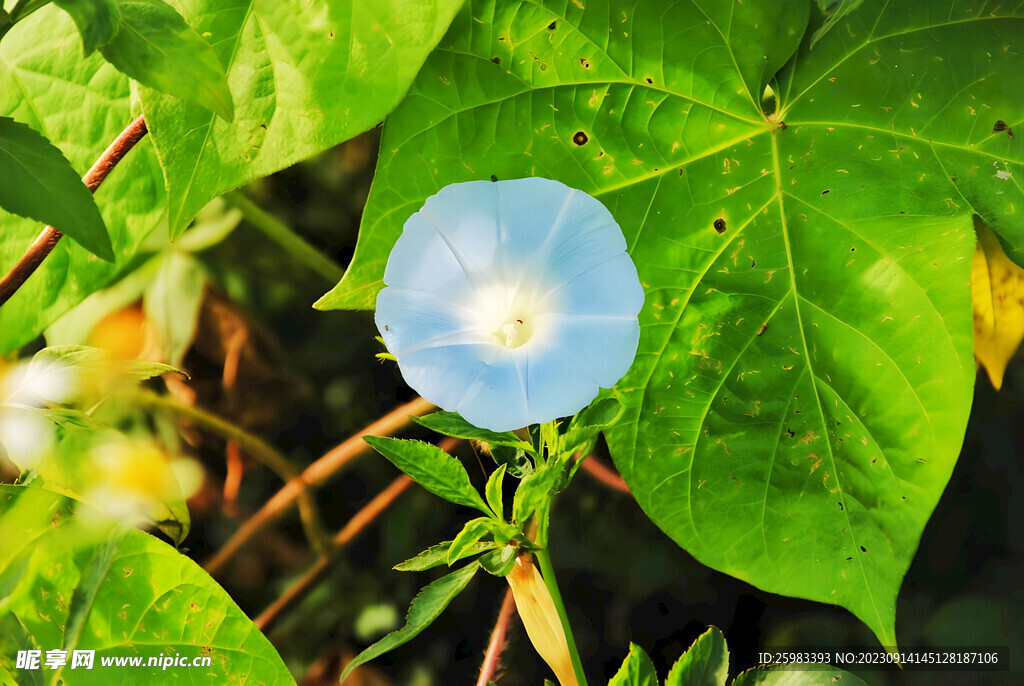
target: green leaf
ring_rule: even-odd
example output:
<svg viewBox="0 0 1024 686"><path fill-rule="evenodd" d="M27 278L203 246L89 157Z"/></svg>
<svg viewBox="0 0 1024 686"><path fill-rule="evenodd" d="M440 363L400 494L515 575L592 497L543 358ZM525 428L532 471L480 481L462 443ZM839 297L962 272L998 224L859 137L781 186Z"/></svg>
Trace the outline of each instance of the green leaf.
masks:
<svg viewBox="0 0 1024 686"><path fill-rule="evenodd" d="M397 565L393 568L398 571L422 571L448 564L448 551L454 542L448 541L432 546L415 557ZM478 542L464 548L461 553L459 559L464 559L478 553L490 551L499 546L494 542Z"/></svg>
<svg viewBox="0 0 1024 686"><path fill-rule="evenodd" d="M532 452L535 448L529 443L521 439L512 432L496 432L476 427L468 422L455 412L439 411L420 417L412 417L413 421L431 430L444 435L461 439L482 441L492 445L500 445Z"/></svg>
<svg viewBox="0 0 1024 686"><path fill-rule="evenodd" d="M367 443L428 491L451 502L480 510L487 515L491 514L484 501L470 482L469 477L461 462L436 446L419 441L370 436L363 438Z"/></svg>
<svg viewBox="0 0 1024 686"><path fill-rule="evenodd" d="M132 110L129 81L97 54L82 58L77 30L68 15L53 5L43 7L15 25L0 43L0 116L9 116L34 128L56 145L76 169L88 169L138 113ZM147 136L132 149L97 190L94 197L108 231L116 261L113 265L97 259L73 240L61 240L32 276L0 310L0 353L12 351L37 336L51 322L94 291L109 283L133 256L144 238L155 230L167 231L161 221L166 205L160 169ZM43 227L36 221L0 213L0 272L5 272L19 260Z"/></svg>
<svg viewBox="0 0 1024 686"><path fill-rule="evenodd" d="M447 554L447 564L450 566L460 559L466 556L466 551L470 549L479 542L482 537L488 533L490 529L489 524L493 521L487 517L471 520L466 523L460 532L452 542Z"/></svg>
<svg viewBox="0 0 1024 686"><path fill-rule="evenodd" d="M825 15L824 20L820 27L816 29L812 35L809 46L813 48L818 41L830 30L836 25L838 21L854 10L859 7L863 0L815 0L818 6Z"/></svg>
<svg viewBox="0 0 1024 686"><path fill-rule="evenodd" d="M165 257L156 277L145 292L143 300L144 311L147 319L152 325L155 336L168 363L174 366L180 366L184 356L194 339L207 282L206 271L200 262L190 255L172 250Z"/></svg>
<svg viewBox="0 0 1024 686"><path fill-rule="evenodd" d="M1006 87L1024 68L1024 8L1004 6L985 13L959 0L941 10L912 0L865 0L810 47L811 35L824 20L818 13L809 25L810 3L661 2L556 4L478 0L468 5L422 70L404 103L389 117L354 259L342 282L324 302L336 307L372 307L391 248L406 218L444 185L474 179L544 176L557 179L602 199L619 222L646 291L637 361L615 389L625 412L606 435L616 465L650 518L701 562L772 592L842 605L868 624L883 645L895 645L895 599L923 528L948 480L962 442L972 390L970 271L975 213L993 227L1012 260L1024 262L1024 157L1020 151L1024 89ZM761 95L771 82L779 111L761 112Z"/></svg>
<svg viewBox="0 0 1024 686"><path fill-rule="evenodd" d="M648 655L639 645L631 643L629 653L618 671L609 682L607 686L659 686L655 668Z"/></svg>
<svg viewBox="0 0 1024 686"><path fill-rule="evenodd" d="M624 408L618 398L610 396L597 399L586 408L581 411L572 419L563 441L564 449L571 453L580 450L586 455L593 449L593 443L596 439L599 432L611 426L622 416Z"/></svg>
<svg viewBox="0 0 1024 686"><path fill-rule="evenodd" d="M234 118L234 107L225 72L214 50L185 20L175 9L162 0L116 0L120 22L115 36L99 48L104 57L119 70L148 87L209 110L229 122Z"/></svg>
<svg viewBox="0 0 1024 686"><path fill-rule="evenodd" d="M534 471L523 479L518 486L514 496L513 507L513 522L520 526L549 498L552 491L558 483L562 470L553 464Z"/></svg>
<svg viewBox="0 0 1024 686"><path fill-rule="evenodd" d="M84 53L86 58L97 48L113 39L119 29L120 17L116 0L53 0L55 4L71 16L77 26L82 39Z"/></svg>
<svg viewBox="0 0 1024 686"><path fill-rule="evenodd" d="M0 186L0 206L12 213L53 226L69 236L89 251L107 261L114 260L110 238L94 199L71 164L57 148L31 127L0 115L0 177L5 180Z"/></svg>
<svg viewBox="0 0 1024 686"><path fill-rule="evenodd" d="M503 491L503 481L506 471L506 465L502 464L491 474L485 486L485 497L489 506L499 520L504 520Z"/></svg>
<svg viewBox="0 0 1024 686"><path fill-rule="evenodd" d="M77 345L61 345L44 348L33 356L27 377L42 373L52 373L69 368L76 368L89 372L108 372L120 374L137 381L142 381L171 372L183 374L180 370L170 365L140 360L113 360L107 351L93 347Z"/></svg>
<svg viewBox="0 0 1024 686"><path fill-rule="evenodd" d="M490 444L490 456L496 465L502 465L506 467L508 473L521 480L534 471L534 465L523 449L518 449L500 445Z"/></svg>
<svg viewBox="0 0 1024 686"><path fill-rule="evenodd" d="M175 4L194 27L214 45L237 104L237 118L231 125L176 100L143 88L142 104L164 169L169 196L169 219L172 236L177 236L199 209L215 196L281 169L350 138L378 124L402 98L427 55L441 37L463 0L380 0L369 4L361 0L307 3L272 0L180 0Z"/></svg>
<svg viewBox="0 0 1024 686"><path fill-rule="evenodd" d="M482 568L487 572L495 576L503 578L509 575L514 568L518 551L516 547L505 545L498 549L487 553L481 556L479 561Z"/></svg>
<svg viewBox="0 0 1024 686"><path fill-rule="evenodd" d="M709 627L676 662L669 673L664 686L725 686L728 679L729 654L725 638L721 631L715 627Z"/></svg>
<svg viewBox="0 0 1024 686"><path fill-rule="evenodd" d="M421 590L413 600L408 612L405 625L400 629L391 633L359 654L347 665L340 678L342 685L350 673L357 667L406 643L414 638L427 628L458 594L467 586L479 567L479 563L475 561L463 568L433 582Z"/></svg>
<svg viewBox="0 0 1024 686"><path fill-rule="evenodd" d="M3 616L17 618L25 629L23 638L11 637L9 621L0 632L0 675L26 641L48 650L61 646L95 651L95 670L66 668L58 675L63 683L73 686L110 683L111 677L98 667L102 657L141 655L143 662L151 656L179 654L188 659L210 655L211 665L202 669L203 679L213 683L295 684L276 651L225 592L194 562L148 534L135 530L116 532L117 527L80 503L40 488L4 485L0 487L0 533L9 544L0 549L0 573L27 548L35 551L25 580L10 598ZM159 683L167 677L160 667L134 667L132 681Z"/></svg>
<svg viewBox="0 0 1024 686"><path fill-rule="evenodd" d="M828 669L821 667L797 670L785 667L765 667L749 670L738 675L731 686L862 686L865 682L855 675L840 669Z"/></svg>

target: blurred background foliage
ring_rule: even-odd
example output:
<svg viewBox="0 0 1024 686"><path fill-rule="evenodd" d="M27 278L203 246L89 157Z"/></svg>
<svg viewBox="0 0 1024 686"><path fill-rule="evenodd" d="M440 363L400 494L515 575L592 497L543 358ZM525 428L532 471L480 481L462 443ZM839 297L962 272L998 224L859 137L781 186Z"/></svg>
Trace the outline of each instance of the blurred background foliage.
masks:
<svg viewBox="0 0 1024 686"><path fill-rule="evenodd" d="M49 329L46 342L95 344L128 359L136 356L178 364L192 377L188 381L168 375L160 382L177 402L211 410L272 443L297 466L304 466L400 403L414 398L393 365L373 357L380 349L370 312L315 312L310 306L333 282L328 261L311 270L305 250L314 249L341 269L350 261L376 158L378 129L212 203L178 244L154 243L116 283L86 301ZM770 594L702 566L659 531L629 497L582 474L557 503L553 524L553 555L588 674L612 677L633 641L648 650L662 675L709 624L722 628L730 644L732 674L756 665L760 647L874 646L871 631L844 610ZM923 538L900 597L896 631L904 646L1010 645L1011 659L1024 648L1024 603L1018 594L1022 520L1010 495L1022 479L1016 456L1024 449L1024 372L1018 358L1009 365L1000 392L980 372L967 437L957 468ZM324 580L270 629L268 636L302 685L335 684L343 662L399 624L414 593L437 575L400 573L389 568L437 541L452 538L469 514L414 487L406 492L332 564ZM200 563L220 548L246 517L260 508L282 485L274 474L213 434L188 422L163 419L140 426L201 465L205 479L188 503L192 526L182 548ZM505 587L499 580L482 574L429 630L407 645L355 673L353 684L425 686L474 682ZM243 548L217 578L248 615L257 616L309 567L314 558L294 513ZM328 531L335 531L398 475L393 467L378 456L364 455L315 494ZM871 684L1018 684L1024 677L1019 665L1006 674L855 672ZM539 683L547 671L514 621L499 683L510 686ZM480 486L485 478L480 457L464 444L458 450ZM268 224L268 215L301 236L306 248ZM4 481L16 479L17 471L4 462ZM408 429L407 434L430 439L425 429ZM595 457L611 464L603 443ZM42 339L22 353L43 347Z"/></svg>

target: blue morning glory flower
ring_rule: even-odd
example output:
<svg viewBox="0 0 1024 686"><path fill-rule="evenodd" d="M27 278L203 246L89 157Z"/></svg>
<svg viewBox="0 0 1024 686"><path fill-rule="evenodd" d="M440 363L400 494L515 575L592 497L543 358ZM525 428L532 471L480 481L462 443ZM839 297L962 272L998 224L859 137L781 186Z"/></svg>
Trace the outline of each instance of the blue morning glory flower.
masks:
<svg viewBox="0 0 1024 686"><path fill-rule="evenodd" d="M622 232L609 212L595 197L542 177L496 182L478 181L449 185L427 200L422 208L410 217L389 257L384 277L386 287L377 297L376 323L406 382L426 399L448 411L457 412L474 425L496 431L506 431L571 415L588 405L602 387L612 387L627 371L635 357L639 338L638 314L645 298Z"/></svg>

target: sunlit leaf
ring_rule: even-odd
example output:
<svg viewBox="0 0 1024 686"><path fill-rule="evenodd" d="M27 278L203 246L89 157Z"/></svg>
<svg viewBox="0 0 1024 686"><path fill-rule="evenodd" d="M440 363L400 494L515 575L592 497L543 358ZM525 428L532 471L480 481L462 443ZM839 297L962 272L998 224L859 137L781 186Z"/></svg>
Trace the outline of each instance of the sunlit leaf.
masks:
<svg viewBox="0 0 1024 686"><path fill-rule="evenodd" d="M646 652L639 646L631 643L629 653L618 671L608 683L608 686L660 686L654 666Z"/></svg>
<svg viewBox="0 0 1024 686"><path fill-rule="evenodd" d="M199 566L175 549L138 530L118 531L112 522L94 518L88 526L82 516L90 509L72 500L40 488L0 485L0 532L8 543L0 551L0 574L26 550L32 556L23 581L8 598L0 634L0 675L5 672L29 676L31 672L13 670L16 653L28 641L45 650L60 649L96 650L94 669L64 667L58 676L68 686L111 684L111 673L99 665L104 656L142 656L144 665L132 668L132 680L162 683L168 673L159 667L146 667L147 658L178 654L187 659L210 656L210 666L190 669L198 683L295 684L276 651L232 600ZM25 629L22 637L12 635L11 616Z"/></svg>
<svg viewBox="0 0 1024 686"><path fill-rule="evenodd" d="M463 0L380 0L370 3L358 0L300 2L296 0L178 0L174 3L195 29L207 37L225 69L237 109L235 122L228 123L173 98L143 89L142 103L167 180L171 234L175 237L210 199L350 138L376 125L399 101L429 52L435 45Z"/></svg>
<svg viewBox="0 0 1024 686"><path fill-rule="evenodd" d="M718 628L710 626L687 650L672 667L663 686L725 686L728 678L729 654L724 636Z"/></svg>
<svg viewBox="0 0 1024 686"><path fill-rule="evenodd" d="M198 105L231 122L234 116L234 106L224 70L214 50L182 17L175 9L162 0L116 0L119 21L116 33L111 40L98 48L104 57L121 71L143 84L184 101L191 106Z"/></svg>
<svg viewBox="0 0 1024 686"><path fill-rule="evenodd" d="M0 116L9 116L36 129L58 147L76 170L87 170L136 115L131 106L129 80L97 54L83 58L78 32L69 17L54 5L43 7L15 25L0 43ZM166 205L160 169L148 138L140 141L117 166L98 189L94 197L107 228L116 261L113 265L99 260L72 240L62 239L30 279L0 310L0 352L10 351L32 339L61 314L112 279L136 252L143 238L160 225ZM22 256L43 227L39 222L1 213L0 218L0 272L5 273Z"/></svg>
<svg viewBox="0 0 1024 686"><path fill-rule="evenodd" d="M82 39L85 57L88 57L95 49L111 40L118 31L120 19L116 0L54 0L54 3L70 15L77 26Z"/></svg>
<svg viewBox="0 0 1024 686"><path fill-rule="evenodd" d="M91 252L108 261L113 260L111 243L101 216L91 193L61 151L31 127L0 115L0 178L4 179L0 187L0 209L53 226L69 236Z"/></svg>
<svg viewBox="0 0 1024 686"><path fill-rule="evenodd" d="M146 318L152 325L164 358L170 365L179 366L195 336L207 280L205 269L196 259L187 254L171 250L164 258L155 278L146 290L143 301Z"/></svg>
<svg viewBox="0 0 1024 686"><path fill-rule="evenodd" d="M424 442L371 436L363 438L367 443L423 487L432 493L451 502L474 508L489 515L490 511L483 499L470 482L468 474L458 459L437 447Z"/></svg>

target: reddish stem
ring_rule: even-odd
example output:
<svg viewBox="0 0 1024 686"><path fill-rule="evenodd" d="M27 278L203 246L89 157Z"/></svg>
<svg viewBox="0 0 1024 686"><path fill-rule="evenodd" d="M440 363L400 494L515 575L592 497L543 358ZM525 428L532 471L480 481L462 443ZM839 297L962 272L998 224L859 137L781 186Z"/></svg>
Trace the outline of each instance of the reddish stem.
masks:
<svg viewBox="0 0 1024 686"><path fill-rule="evenodd" d="M412 401L399 407L372 423L308 466L299 477L290 480L258 511L242 524L238 530L213 557L208 560L204 566L208 573L215 576L234 555L264 528L285 514L295 502L305 488L319 486L343 467L351 460L369 450L369 446L362 438L369 435L389 436L410 423L410 415L421 416L435 407L420 397Z"/></svg>
<svg viewBox="0 0 1024 686"><path fill-rule="evenodd" d="M487 686L488 682L493 680L500 663L500 658L504 648L507 630L516 607L514 597L510 587L505 593L498 616L487 649L476 686Z"/></svg>
<svg viewBox="0 0 1024 686"><path fill-rule="evenodd" d="M605 465L597 460L593 455L584 458L581 466L583 470L596 480L614 489L627 494L632 495L628 486L621 476Z"/></svg>
<svg viewBox="0 0 1024 686"><path fill-rule="evenodd" d="M26 252L13 267L0 281L0 307L8 301L34 272L54 248L63 235L61 231L51 226L47 226L32 243ZM110 172L133 147L145 136L148 131L144 116L140 115L115 139L83 177L83 182L91 192L95 192Z"/></svg>
<svg viewBox="0 0 1024 686"><path fill-rule="evenodd" d="M357 513L350 520L334 537L330 548L324 555L320 556L312 567L254 620L255 625L266 633L283 613L295 605L313 589L328 570L339 552L391 505L413 482L411 478L403 474L395 480ZM448 453L459 443L458 439L446 438L437 445Z"/></svg>

